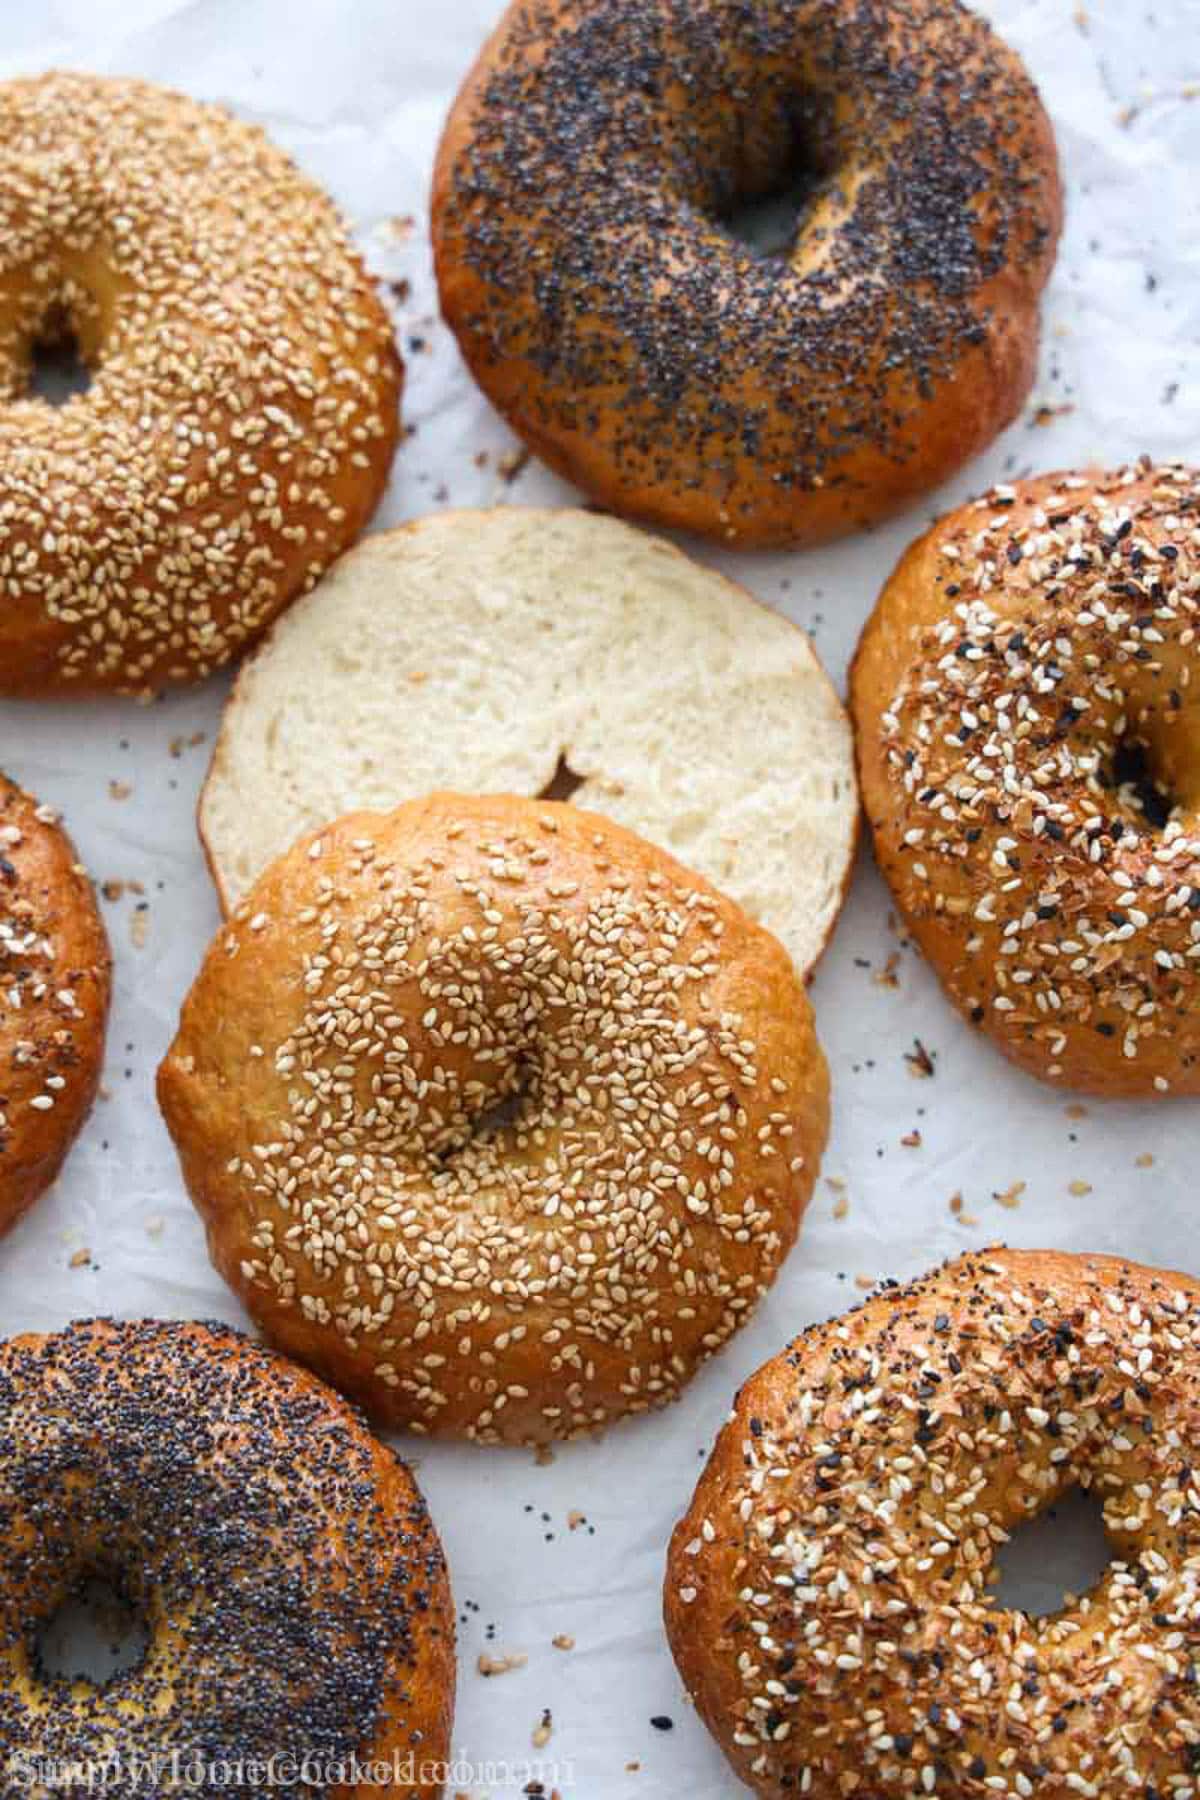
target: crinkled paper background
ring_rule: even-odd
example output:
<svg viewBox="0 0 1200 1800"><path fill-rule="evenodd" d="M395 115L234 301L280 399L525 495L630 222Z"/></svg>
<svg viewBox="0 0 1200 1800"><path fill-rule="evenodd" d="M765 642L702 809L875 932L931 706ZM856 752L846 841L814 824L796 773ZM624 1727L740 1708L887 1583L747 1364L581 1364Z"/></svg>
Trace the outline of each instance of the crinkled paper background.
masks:
<svg viewBox="0 0 1200 1800"><path fill-rule="evenodd" d="M956 1021L930 976L890 927L886 897L866 857L813 993L834 1079L835 1130L799 1248L757 1319L672 1411L536 1464L531 1455L412 1445L450 1560L462 1623L457 1745L476 1769L455 1786L474 1800L522 1792L530 1757L564 1800L718 1800L735 1786L682 1696L659 1624L663 1547L739 1380L807 1322L852 1304L877 1276L911 1274L964 1247L990 1241L1108 1251L1197 1270L1197 1107L1077 1106L1018 1075ZM892 526L819 553L722 559L757 593L805 625L839 682L861 621L899 551L930 514L1001 476L1136 455L1200 457L1196 338L1200 329L1200 5L1190 0L991 0L984 8L1030 62L1057 124L1068 189L1068 229L1046 303L1041 372L1025 416L956 483ZM0 77L57 65L142 75L224 104L260 123L338 198L385 288L410 370L405 412L416 430L399 455L377 528L441 506L569 500L569 491L533 464L506 481L511 439L478 395L436 317L425 232L427 184L439 124L500 0L66 0L43 5L0 6ZM0 1330L49 1329L91 1312L242 1318L212 1270L153 1100L152 1075L218 913L197 845L192 815L227 683L221 681L155 705L0 705L0 766L64 812L87 865L112 896L103 903L118 962L105 1096L56 1189L0 1248ZM528 1662L485 1680L476 1659L513 1652ZM908 1060L919 1040L933 1062L932 1078ZM487 1762L512 1764L511 1779L489 1777Z"/></svg>

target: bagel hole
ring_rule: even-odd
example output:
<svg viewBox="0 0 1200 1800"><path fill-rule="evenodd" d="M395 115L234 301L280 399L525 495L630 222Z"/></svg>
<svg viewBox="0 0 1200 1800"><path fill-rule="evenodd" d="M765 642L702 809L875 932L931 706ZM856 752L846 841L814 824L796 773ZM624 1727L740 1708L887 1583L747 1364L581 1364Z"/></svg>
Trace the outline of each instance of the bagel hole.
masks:
<svg viewBox="0 0 1200 1800"><path fill-rule="evenodd" d="M1043 1513L1018 1525L996 1555L989 1592L991 1603L1000 1609L1020 1611L1032 1617L1048 1617L1068 1608L1099 1583L1111 1562L1112 1550L1104 1527L1101 1500L1078 1486L1068 1491Z"/></svg>
<svg viewBox="0 0 1200 1800"><path fill-rule="evenodd" d="M1162 831L1180 804L1169 783L1163 780L1152 746L1145 739L1130 735L1121 739L1116 745L1106 785L1113 791L1125 811L1140 816L1151 829Z"/></svg>
<svg viewBox="0 0 1200 1800"><path fill-rule="evenodd" d="M525 1087L521 1086L508 1093L478 1116L472 1123L472 1136L476 1138L494 1136L515 1126L518 1120L525 1095Z"/></svg>
<svg viewBox="0 0 1200 1800"><path fill-rule="evenodd" d="M765 261L789 261L806 213L829 175L829 157L818 148L823 130L819 119L792 116L784 120L761 119L754 135L757 141L742 144L742 166L733 193L714 207L713 214L726 233Z"/></svg>
<svg viewBox="0 0 1200 1800"><path fill-rule="evenodd" d="M537 799L565 802L569 801L577 790L584 784L585 778L577 773L570 765L565 752L560 752L555 770L549 781L538 791Z"/></svg>
<svg viewBox="0 0 1200 1800"><path fill-rule="evenodd" d="M149 1647L149 1629L138 1607L118 1585L104 1577L94 1576L85 1578L38 1628L35 1643L36 1665L44 1681L83 1681L100 1688L141 1667Z"/></svg>
<svg viewBox="0 0 1200 1800"><path fill-rule="evenodd" d="M31 346L27 396L54 407L64 406L71 399L86 392L91 385L91 372L83 356L79 339L69 313L59 305L48 312Z"/></svg>
<svg viewBox="0 0 1200 1800"><path fill-rule="evenodd" d="M789 261L803 216L823 179L820 172L806 165L799 165L786 175L766 194L737 202L719 217L727 233L764 261Z"/></svg>
<svg viewBox="0 0 1200 1800"><path fill-rule="evenodd" d="M466 1126L457 1130L436 1152L439 1161L445 1163L483 1141L488 1141L514 1129L518 1124L533 1082L533 1069L521 1062L514 1072L509 1086L471 1119Z"/></svg>

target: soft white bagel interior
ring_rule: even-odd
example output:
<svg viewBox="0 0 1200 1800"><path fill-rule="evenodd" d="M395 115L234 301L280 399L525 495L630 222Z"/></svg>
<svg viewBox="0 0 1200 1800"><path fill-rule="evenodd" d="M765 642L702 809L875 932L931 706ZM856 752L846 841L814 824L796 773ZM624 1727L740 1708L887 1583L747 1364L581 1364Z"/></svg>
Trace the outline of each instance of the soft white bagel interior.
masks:
<svg viewBox="0 0 1200 1800"><path fill-rule="evenodd" d="M784 941L799 969L808 970L826 941L845 891L856 838L857 800L849 723L806 634L729 580L641 530L583 510L502 509L441 514L365 539L284 616L241 673L226 712L200 811L201 828L224 905L234 907L264 867L306 830L356 808L383 809L437 788L536 795L547 791L562 763L581 781L569 797L632 828L711 880Z"/></svg>

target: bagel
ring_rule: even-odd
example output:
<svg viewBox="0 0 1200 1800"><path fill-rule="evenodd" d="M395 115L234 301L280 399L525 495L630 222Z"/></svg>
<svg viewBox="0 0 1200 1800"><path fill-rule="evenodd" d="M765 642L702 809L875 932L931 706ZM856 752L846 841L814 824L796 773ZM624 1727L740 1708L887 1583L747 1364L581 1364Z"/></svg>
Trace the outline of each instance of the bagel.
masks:
<svg viewBox="0 0 1200 1800"><path fill-rule="evenodd" d="M395 445L401 372L387 317L331 202L255 129L181 95L136 81L59 73L0 85L0 694L73 695L106 690L140 693L199 679L235 655L359 533L383 490ZM27 393L36 346L72 338L91 373L90 388L57 408Z"/></svg>
<svg viewBox="0 0 1200 1800"><path fill-rule="evenodd" d="M614 511L746 546L817 542L872 523L948 477L1015 418L1035 374L1039 295L1052 266L1062 215L1054 133L1021 60L957 0L561 0L514 0L467 78L445 126L432 189L432 231L442 311L484 393L544 461ZM740 207L802 181L805 191L791 242L777 255L748 248L729 226Z"/></svg>
<svg viewBox="0 0 1200 1800"><path fill-rule="evenodd" d="M1050 475L1000 488L945 517L909 550L887 584L860 643L852 675L852 704L864 800L882 872L919 945L957 1006L1031 1074L1065 1087L1117 1096L1200 1093L1200 685L1193 680L1200 606L1200 476L1189 469L1142 464L1112 474Z"/></svg>
<svg viewBox="0 0 1200 1800"><path fill-rule="evenodd" d="M768 1800L937 1795L963 1800L1097 1800L1195 1794L1200 1712L1194 1657L1200 1586L1200 1507L1194 1470L1200 1443L1200 1283L1105 1257L986 1250L906 1287L892 1286L843 1318L809 1329L745 1384L670 1546L664 1608L672 1651L701 1716L742 1780ZM1043 1618L1004 1608L989 1594L997 1545L1077 1484L1100 1499L1115 1561L1088 1595Z"/></svg>
<svg viewBox="0 0 1200 1800"><path fill-rule="evenodd" d="M382 1790L406 1800L433 1800L442 1790L454 1695L454 1618L444 1557L417 1488L399 1458L372 1439L356 1414L310 1376L220 1325L92 1320L47 1337L20 1337L0 1345L0 1759L5 1791L43 1800L64 1789L58 1770L104 1772L104 1792L258 1794L275 1785L327 1800L364 1800ZM143 1623L149 1642L140 1666L101 1686L48 1673L37 1651L37 1629L95 1580L105 1581Z"/></svg>
<svg viewBox="0 0 1200 1800"><path fill-rule="evenodd" d="M53 1181L93 1105L102 1067L111 981L110 952L91 885L54 813L0 775L0 1233L7 1231Z"/></svg>
<svg viewBox="0 0 1200 1800"><path fill-rule="evenodd" d="M828 1080L802 985L781 945L701 879L610 821L559 803L436 795L384 815L352 814L298 844L272 865L213 943L159 1074L159 1098L216 1264L272 1341L363 1401L381 1423L425 1433L530 1444L575 1436L667 1401L746 1318L789 1250L814 1183L828 1128Z"/></svg>
<svg viewBox="0 0 1200 1800"><path fill-rule="evenodd" d="M576 804L604 813L683 859L779 936L803 974L817 958L840 908L855 854L858 808L849 723L805 634L722 576L620 522L579 511L508 508L434 516L363 541L285 618L242 669L225 714L200 808L200 831L227 912L271 861L305 832L354 809L385 809L433 790L554 794L556 773L573 774Z"/></svg>

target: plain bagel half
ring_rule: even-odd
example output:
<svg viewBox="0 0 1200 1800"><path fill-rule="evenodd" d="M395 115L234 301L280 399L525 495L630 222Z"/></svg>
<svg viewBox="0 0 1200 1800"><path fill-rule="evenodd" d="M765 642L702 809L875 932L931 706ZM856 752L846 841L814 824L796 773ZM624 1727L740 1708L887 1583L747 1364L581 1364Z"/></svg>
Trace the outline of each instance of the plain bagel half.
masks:
<svg viewBox="0 0 1200 1800"><path fill-rule="evenodd" d="M851 737L843 707L804 632L723 576L653 536L582 510L505 509L439 514L364 540L278 626L241 671L226 712L200 808L201 834L225 908L236 906L265 867L304 833L354 809L383 809L439 789L562 798L603 813L677 856L728 894L783 941L801 974L812 967L833 927L853 864L859 816Z"/></svg>

